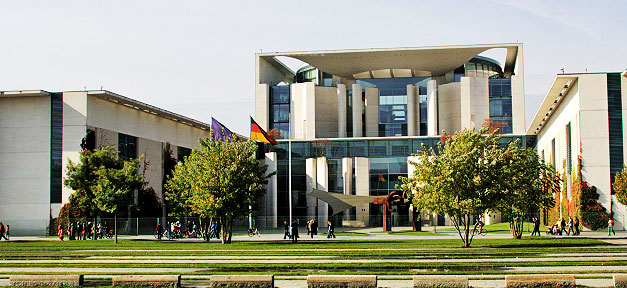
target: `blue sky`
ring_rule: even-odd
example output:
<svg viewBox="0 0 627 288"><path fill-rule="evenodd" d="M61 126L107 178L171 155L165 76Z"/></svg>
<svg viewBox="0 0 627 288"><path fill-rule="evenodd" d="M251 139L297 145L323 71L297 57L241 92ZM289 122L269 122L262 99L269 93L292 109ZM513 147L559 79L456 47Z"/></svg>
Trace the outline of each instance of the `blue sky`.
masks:
<svg viewBox="0 0 627 288"><path fill-rule="evenodd" d="M624 27L625 1L309 1L18 1L0 1L0 90L18 90L37 89L56 91L104 89L209 123L212 116L236 132L247 135L254 102L254 52L260 52L424 46L505 43L524 43L526 120L529 124L556 73L563 67L567 73L610 71L619 72L627 68L627 39Z"/></svg>

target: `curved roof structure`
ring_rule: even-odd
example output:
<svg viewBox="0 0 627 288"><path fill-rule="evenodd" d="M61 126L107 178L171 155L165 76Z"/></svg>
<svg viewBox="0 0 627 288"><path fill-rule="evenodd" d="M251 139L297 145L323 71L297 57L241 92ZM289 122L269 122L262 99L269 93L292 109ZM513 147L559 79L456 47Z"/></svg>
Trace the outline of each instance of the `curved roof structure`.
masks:
<svg viewBox="0 0 627 288"><path fill-rule="evenodd" d="M283 56L298 59L330 74L346 78L352 78L357 74L369 71L389 69L406 69L431 72L432 75L441 75L462 65L484 51L495 48L503 48L507 49L506 63L504 69L506 76L512 74L519 48L523 44L491 44L486 45L441 46L427 47L401 48L340 50L274 53L258 53L257 57L263 58L271 63L276 62L272 57Z"/></svg>

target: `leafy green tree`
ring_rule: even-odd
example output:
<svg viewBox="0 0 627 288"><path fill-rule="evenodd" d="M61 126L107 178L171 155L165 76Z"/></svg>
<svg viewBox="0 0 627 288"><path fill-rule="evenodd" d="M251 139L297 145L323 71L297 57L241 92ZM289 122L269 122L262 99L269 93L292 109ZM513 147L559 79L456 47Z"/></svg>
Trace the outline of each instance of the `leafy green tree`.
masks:
<svg viewBox="0 0 627 288"><path fill-rule="evenodd" d="M614 189L618 202L619 202L624 205L627 205L627 168L623 165L624 166L622 171L616 174L615 177L612 187Z"/></svg>
<svg viewBox="0 0 627 288"><path fill-rule="evenodd" d="M96 172L102 167L114 168L119 169L123 167L123 162L116 157L117 153L113 147L106 147L94 150L84 150L80 152L79 162L75 163L70 160L67 165L67 172L64 181L64 185L75 191L69 197L70 206L78 207L83 215L90 217L97 217L100 212L93 200L94 198L93 188L98 180L98 176Z"/></svg>
<svg viewBox="0 0 627 288"><path fill-rule="evenodd" d="M102 166L96 172L98 179L93 189L94 195L94 202L101 211L114 214L115 219L114 222L115 243L118 243L117 238L117 216L120 210L128 206L133 201L133 190L141 188L143 181L142 175L138 174L138 159L132 159L125 161L118 159L123 162L121 168L109 168Z"/></svg>
<svg viewBox="0 0 627 288"><path fill-rule="evenodd" d="M509 144L503 153L505 164L502 171L503 181L499 181L499 189L505 193L500 199L498 210L509 218L510 230L513 238L521 239L523 231L523 222L526 216L535 211L542 209L551 208L555 203L552 192L556 190L560 182L558 178L554 173L552 168L541 162L538 155L533 149L521 147L517 141Z"/></svg>
<svg viewBox="0 0 627 288"><path fill-rule="evenodd" d="M444 137L442 143L438 144L438 154L431 148L418 151L416 162L410 162L415 168L414 173L407 178L402 178L402 190L411 191L413 204L419 211L426 210L449 215L465 247L470 247L476 226L471 230L473 215L480 215L487 211L494 211L502 194L497 185L502 179L504 162L503 158L503 149L499 144L499 138L493 133L483 136L487 129L482 129L479 133L469 129L465 129L458 132L452 137Z"/></svg>
<svg viewBox="0 0 627 288"><path fill-rule="evenodd" d="M235 219L244 217L251 212L249 207L255 207L259 199L265 192L263 186L274 172L266 175L267 165L262 164L254 158L257 146L254 141L239 141L235 135L231 142L213 141L213 137L200 140L200 148L193 150L183 163L179 163L176 167L167 183L166 198L170 206L171 211L185 211L190 214L197 215L201 218L201 229L206 236L209 226L208 219L215 218L219 219L222 229L222 244L231 243L233 223Z"/></svg>

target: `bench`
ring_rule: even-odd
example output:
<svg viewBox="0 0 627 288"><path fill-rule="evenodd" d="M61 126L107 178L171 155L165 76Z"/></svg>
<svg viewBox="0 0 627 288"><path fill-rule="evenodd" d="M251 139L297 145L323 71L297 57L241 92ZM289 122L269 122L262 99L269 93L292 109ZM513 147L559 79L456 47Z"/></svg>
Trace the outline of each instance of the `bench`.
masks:
<svg viewBox="0 0 627 288"><path fill-rule="evenodd" d="M255 287L274 288L274 275L212 275L210 278L210 287Z"/></svg>
<svg viewBox="0 0 627 288"><path fill-rule="evenodd" d="M70 287L78 287L83 285L84 277L83 275L10 275L9 280L10 286L50 286L55 287L59 286Z"/></svg>
<svg viewBox="0 0 627 288"><path fill-rule="evenodd" d="M615 274L614 273L613 278L614 287L623 287L627 288L627 274Z"/></svg>
<svg viewBox="0 0 627 288"><path fill-rule="evenodd" d="M465 288L469 287L468 283L468 277L464 276L452 276L430 275L417 275L413 277L413 287L418 287L422 288L433 287L461 288L461 287Z"/></svg>
<svg viewBox="0 0 627 288"><path fill-rule="evenodd" d="M510 275L506 276L506 287L575 287L575 275L560 275L548 274L546 275Z"/></svg>
<svg viewBox="0 0 627 288"><path fill-rule="evenodd" d="M320 288L324 287L343 288L377 288L377 275L309 275L307 278L307 284L308 288Z"/></svg>
<svg viewBox="0 0 627 288"><path fill-rule="evenodd" d="M120 276L112 276L112 286L116 286L155 287L181 287L181 275L122 275Z"/></svg>

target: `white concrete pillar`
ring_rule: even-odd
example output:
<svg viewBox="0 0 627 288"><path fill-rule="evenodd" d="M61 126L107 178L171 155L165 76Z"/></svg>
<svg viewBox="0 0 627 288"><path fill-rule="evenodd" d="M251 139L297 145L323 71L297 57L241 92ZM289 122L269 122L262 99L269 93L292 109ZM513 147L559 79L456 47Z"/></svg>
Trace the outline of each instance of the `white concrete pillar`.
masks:
<svg viewBox="0 0 627 288"><path fill-rule="evenodd" d="M316 171L317 189L324 191L328 191L328 165L326 157L319 157L315 159L317 160L316 167ZM327 223L328 219L328 205L325 201L317 200L317 216L319 223Z"/></svg>
<svg viewBox="0 0 627 288"><path fill-rule="evenodd" d="M472 117L472 111L473 105L472 101L474 89L472 89L470 79L469 77L461 77L460 84L460 108L461 124L461 128L466 128L468 129L473 128ZM456 131L447 131L447 133L453 133Z"/></svg>
<svg viewBox="0 0 627 288"><path fill-rule="evenodd" d="M343 194L348 195L352 195L353 179L352 180L353 170L353 159L351 158L342 158L342 170L343 190ZM345 212L345 218L346 220L350 220L350 216L351 212L350 210L346 211Z"/></svg>
<svg viewBox="0 0 627 288"><path fill-rule="evenodd" d="M370 196L369 177L369 159L365 157L356 157L354 169L355 169L355 189L356 195L363 196ZM364 223L365 226L369 225L370 206L371 205L367 204L357 206L356 213L356 221Z"/></svg>
<svg viewBox="0 0 627 288"><path fill-rule="evenodd" d="M317 158L306 158L306 192L308 193L312 191L313 188L318 189L317 180ZM312 197L306 197L307 207L307 213L308 217L315 217L316 215L317 199Z"/></svg>
<svg viewBox="0 0 627 288"><path fill-rule="evenodd" d="M353 137L363 137L362 124L363 105L362 96L362 89L361 85L357 84L352 84L352 102L353 106L352 107L353 129Z"/></svg>
<svg viewBox="0 0 627 288"><path fill-rule="evenodd" d="M268 180L268 184L266 184L265 204L263 208L265 208L265 213L261 214L265 218L260 220L265 222L265 227L277 228L278 222L277 216L278 214L278 198L277 200L278 190L277 175L275 174ZM278 171L277 160L277 156L276 152L265 153L264 163L269 166L267 171Z"/></svg>
<svg viewBox="0 0 627 288"><path fill-rule="evenodd" d="M408 83L407 88L407 118L408 136L416 136L416 110L417 104L416 87Z"/></svg>
<svg viewBox="0 0 627 288"><path fill-rule="evenodd" d="M435 136L439 134L438 127L438 101L437 88L437 84L436 80L431 80L427 82L427 112L428 132L428 136Z"/></svg>
<svg viewBox="0 0 627 288"><path fill-rule="evenodd" d="M337 138L343 138L347 136L347 121L346 117L347 113L347 106L346 99L347 101L346 92L346 84L338 84L337 88L338 106L338 133Z"/></svg>
<svg viewBox="0 0 627 288"><path fill-rule="evenodd" d="M365 122L366 120L365 127L366 131L364 132L366 137L379 137L379 88L365 88Z"/></svg>

